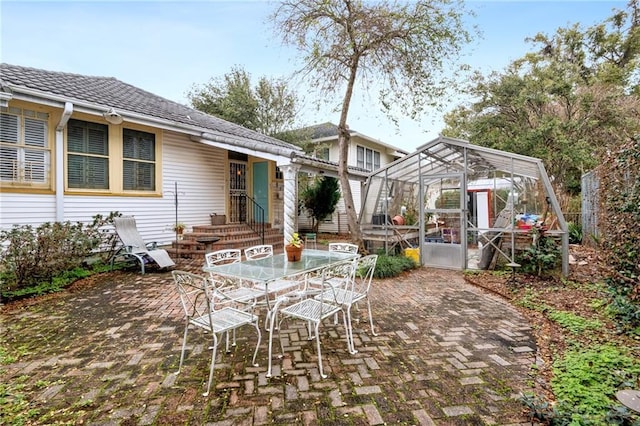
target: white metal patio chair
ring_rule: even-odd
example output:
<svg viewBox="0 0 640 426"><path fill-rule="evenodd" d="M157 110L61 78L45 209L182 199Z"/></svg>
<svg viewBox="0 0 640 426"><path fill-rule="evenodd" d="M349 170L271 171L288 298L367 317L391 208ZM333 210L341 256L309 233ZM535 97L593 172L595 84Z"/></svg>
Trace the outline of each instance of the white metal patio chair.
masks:
<svg viewBox="0 0 640 426"><path fill-rule="evenodd" d="M258 337L252 363L256 366L255 362L261 339L261 333L258 324L258 317L252 313L240 310L228 305L229 299L215 290L215 284L210 284L205 277L182 271L172 271L173 276L185 314L185 326L179 368L175 375L180 373L183 364L186 347L188 331L191 326L198 328L210 335L213 342L207 390L203 395L208 397L212 383L220 335L244 326L251 325L255 327Z"/></svg>
<svg viewBox="0 0 640 426"><path fill-rule="evenodd" d="M323 379L327 377L323 369L319 328L324 320L340 312L343 308L336 297L335 289L328 281L330 277L335 277L341 274L348 286L353 284L353 275L355 271L355 262L348 260L323 269L320 293L324 297L306 298L280 309L280 305L287 303L286 297L278 299L274 311L274 318L280 318L280 322L288 318L306 321L309 326L313 324L313 330L308 334L311 340L315 335L320 375ZM269 364L266 377L271 377L272 340L274 332L273 325L276 321L272 321L269 338ZM343 311L343 320L347 342L347 349L351 352L353 344L349 340L352 333L347 329L348 325L346 316ZM285 352L280 338L281 353Z"/></svg>
<svg viewBox="0 0 640 426"><path fill-rule="evenodd" d="M259 299L264 298L265 292L246 285L240 280L234 280L217 276L212 272L210 272L211 281L215 283L220 283L220 287L215 289L219 292L222 293L231 300L237 303L237 306L242 310L252 312L258 303ZM241 250L237 249L223 249L205 254L205 260L208 267L224 264L237 263L241 261ZM233 334L233 340L232 345L236 347L236 333L234 329ZM229 337L227 333L226 346L227 353L229 350Z"/></svg>
<svg viewBox="0 0 640 426"><path fill-rule="evenodd" d="M222 281L222 287L217 290L223 293L228 297L233 300L244 305L255 306L257 300L264 296L265 292L250 286L245 285L241 280L233 280L216 276L214 272L210 272L211 280ZM241 250L237 249L225 249L207 253L204 258L208 267L224 264L233 263L237 263L241 261Z"/></svg>
<svg viewBox="0 0 640 426"><path fill-rule="evenodd" d="M336 252L356 254L358 253L358 246L354 244L348 243L329 243L328 248L328 252ZM314 287L316 290L321 283L321 277L318 275L312 275L307 278L308 289L309 293L313 293ZM328 277L328 283L335 287L341 287L344 283L339 275L336 277Z"/></svg>
<svg viewBox="0 0 640 426"><path fill-rule="evenodd" d="M347 243L337 242L339 243L329 243L328 248L329 251L337 252L352 253L358 253L358 245Z"/></svg>
<svg viewBox="0 0 640 426"><path fill-rule="evenodd" d="M112 270L117 258L121 258L127 261L139 262L141 269L141 273L145 274L145 263L154 262L161 268L167 268L175 266L175 262L170 258L166 250L157 247L157 242L145 243L138 231L134 216L123 216L114 218L114 227L117 234L123 245L111 258L110 265Z"/></svg>
<svg viewBox="0 0 640 426"><path fill-rule="evenodd" d="M245 258L248 260L252 259L256 259L273 256L273 246L268 244L261 245L257 245L244 249Z"/></svg>
<svg viewBox="0 0 640 426"><path fill-rule="evenodd" d="M293 287L298 287L300 284L300 280L290 279L281 279L283 280L271 281L267 283L259 282L254 284L254 288L261 290L265 293L274 294L291 289ZM244 253L247 260L259 259L273 256L273 245L257 245L245 249Z"/></svg>
<svg viewBox="0 0 640 426"><path fill-rule="evenodd" d="M351 344L350 351L353 354L357 353L354 342L351 311L352 307L360 301L366 300L370 327L373 336L377 336L374 328L370 301L369 296L372 280L377 262L378 255L368 255L355 260L355 274L352 286L337 288L332 292L323 292L314 297L320 299L324 299L328 298L330 302L336 301L341 305L346 316L347 326L347 330L351 333L349 340Z"/></svg>
<svg viewBox="0 0 640 426"><path fill-rule="evenodd" d="M281 279L265 282L260 281L253 284L254 289L260 290L265 297L265 303L267 310L265 321L265 328L270 329L270 321L274 310L273 308L277 301L278 297L282 297L288 292L291 297L295 294L299 294L300 290L304 285L303 276L299 279L293 277L289 279ZM256 245L245 249L244 252L246 260L260 259L274 256L273 245L264 244L266 245Z"/></svg>

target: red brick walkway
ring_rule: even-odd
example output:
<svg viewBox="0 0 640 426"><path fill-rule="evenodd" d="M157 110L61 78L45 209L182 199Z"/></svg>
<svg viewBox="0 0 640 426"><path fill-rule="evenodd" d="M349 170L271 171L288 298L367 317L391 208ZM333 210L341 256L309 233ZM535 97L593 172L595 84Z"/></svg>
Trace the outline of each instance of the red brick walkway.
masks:
<svg viewBox="0 0 640 426"><path fill-rule="evenodd" d="M391 424L421 425L528 424L516 396L526 388L530 366L535 362L535 344L528 324L518 312L503 301L464 282L460 272L420 269L396 279L374 281L372 300L378 337L371 336L364 309L356 312L355 337L359 354L349 355L341 328L326 323L323 340L323 360L328 379L319 378L314 341L307 341L305 331L292 322L282 333L293 343L282 359L274 359L274 378L266 379L266 332L259 352L259 368L250 366L255 332L249 329L239 335L237 348L220 358L211 395L203 398L208 372L207 340L198 332L190 333L190 346L182 373L176 377L183 327L182 310L169 272L153 272L142 276L135 271L110 273L78 288L18 309L4 308L0 316L1 332L9 353L23 353L18 362L0 367L0 382L22 394L36 414L32 424L143 425L259 425L263 424L358 425ZM177 267L198 272L199 263L183 263Z"/></svg>

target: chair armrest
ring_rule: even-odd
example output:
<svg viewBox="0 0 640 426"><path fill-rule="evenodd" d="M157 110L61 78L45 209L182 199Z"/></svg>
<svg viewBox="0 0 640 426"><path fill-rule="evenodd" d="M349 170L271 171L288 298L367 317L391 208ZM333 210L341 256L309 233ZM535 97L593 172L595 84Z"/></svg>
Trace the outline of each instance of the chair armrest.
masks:
<svg viewBox="0 0 640 426"><path fill-rule="evenodd" d="M123 252L129 254L130 254L134 252L134 246L128 245L123 245L119 248L118 253Z"/></svg>
<svg viewBox="0 0 640 426"><path fill-rule="evenodd" d="M145 244L146 248L149 250L154 250L158 248L158 243L154 241L155 242L150 242Z"/></svg>

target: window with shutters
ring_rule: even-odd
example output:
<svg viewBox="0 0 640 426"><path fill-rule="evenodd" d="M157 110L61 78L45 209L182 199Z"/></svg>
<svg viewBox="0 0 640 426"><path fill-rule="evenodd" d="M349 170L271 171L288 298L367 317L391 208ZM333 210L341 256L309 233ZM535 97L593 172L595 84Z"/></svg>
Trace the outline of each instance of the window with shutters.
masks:
<svg viewBox="0 0 640 426"><path fill-rule="evenodd" d="M155 191L156 186L155 182L156 166L156 149L155 134L146 132L128 129L123 129L123 190L148 191Z"/></svg>
<svg viewBox="0 0 640 426"><path fill-rule="evenodd" d="M69 189L109 189L109 144L108 129L107 125L72 119L68 121L67 132L67 180Z"/></svg>
<svg viewBox="0 0 640 426"><path fill-rule="evenodd" d="M51 151L48 134L48 123L49 115L46 113L13 107L1 107L0 112L0 184L5 185L41 188L50 188L51 176Z"/></svg>
<svg viewBox="0 0 640 426"><path fill-rule="evenodd" d="M380 168L380 152L367 148L361 146L357 146L357 167L370 171L376 170Z"/></svg>

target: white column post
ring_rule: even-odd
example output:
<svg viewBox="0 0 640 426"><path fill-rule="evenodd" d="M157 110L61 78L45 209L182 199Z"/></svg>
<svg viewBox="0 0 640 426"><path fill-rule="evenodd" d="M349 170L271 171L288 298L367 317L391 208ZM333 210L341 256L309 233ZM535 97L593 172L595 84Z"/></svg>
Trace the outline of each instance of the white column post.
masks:
<svg viewBox="0 0 640 426"><path fill-rule="evenodd" d="M284 244L286 245L294 232L297 232L298 202L298 197L297 188L299 165L288 164L286 165L280 166L284 174Z"/></svg>

